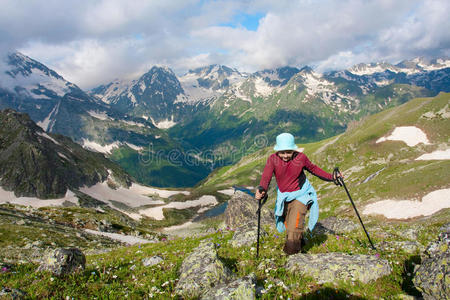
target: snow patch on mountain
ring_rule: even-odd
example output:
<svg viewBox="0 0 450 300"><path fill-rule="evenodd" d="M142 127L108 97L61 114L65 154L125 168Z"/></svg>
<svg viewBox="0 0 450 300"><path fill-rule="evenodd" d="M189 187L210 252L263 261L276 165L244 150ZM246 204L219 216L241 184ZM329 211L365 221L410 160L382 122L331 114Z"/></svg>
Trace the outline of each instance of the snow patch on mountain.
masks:
<svg viewBox="0 0 450 300"><path fill-rule="evenodd" d="M266 97L271 95L274 90L275 92L276 88L271 87L270 85L261 78L259 77L260 78L256 78L254 82L255 86L255 94L261 96Z"/></svg>
<svg viewBox="0 0 450 300"><path fill-rule="evenodd" d="M418 65L418 66L427 71L432 71L441 69L446 68L450 68L450 59L438 59L437 58L436 63L428 63L422 59L420 58L416 58L411 61L415 63Z"/></svg>
<svg viewBox="0 0 450 300"><path fill-rule="evenodd" d="M66 194L63 198L51 199L41 199L34 197L15 197L14 192L6 191L0 186L0 204L7 203L35 207L33 208L38 208L52 206L62 206L65 202L69 202L78 205L78 199L75 194L71 190L67 190Z"/></svg>
<svg viewBox="0 0 450 300"><path fill-rule="evenodd" d="M450 149L445 149L447 150L437 150L430 153L427 153L422 155L415 159L416 160L449 160L450 158Z"/></svg>
<svg viewBox="0 0 450 300"><path fill-rule="evenodd" d="M157 122L152 119L154 118L150 118L152 122L157 128L162 129L168 129L176 125L177 123L173 121L173 115L171 119L172 120L167 119Z"/></svg>
<svg viewBox="0 0 450 300"><path fill-rule="evenodd" d="M111 120L111 119L107 114L106 112L98 112L90 110L91 111L87 111L87 113L91 116L100 120L104 120L103 121L107 120Z"/></svg>
<svg viewBox="0 0 450 300"><path fill-rule="evenodd" d="M89 229L84 229L84 231L90 234L98 235L107 237L111 239L119 241L125 243L129 245L142 244L150 243L154 243L156 241L141 238L134 236L126 235L115 233L97 231Z"/></svg>
<svg viewBox="0 0 450 300"><path fill-rule="evenodd" d="M45 119L36 123L39 127L41 127L44 131L49 132L53 129L53 128L55 117L59 110L60 102L58 102L49 114Z"/></svg>
<svg viewBox="0 0 450 300"><path fill-rule="evenodd" d="M376 214L383 215L389 219L405 219L423 216L429 216L445 208L450 208L450 189L440 189L432 192L424 196L421 201L407 200L387 200L379 201L368 205L363 209L363 214Z"/></svg>
<svg viewBox="0 0 450 300"><path fill-rule="evenodd" d="M191 104L208 100L217 96L221 93L212 89L205 88L200 86L198 82L199 76L193 73L187 73L187 74L179 78L182 87L185 93L185 97L179 95L175 102L191 103Z"/></svg>
<svg viewBox="0 0 450 300"><path fill-rule="evenodd" d="M47 139L58 145L62 145L61 144L44 132L36 132L38 135Z"/></svg>
<svg viewBox="0 0 450 300"><path fill-rule="evenodd" d="M190 194L190 192L185 190L170 190L162 189L151 187L140 185L136 183L133 183L130 188L130 190L134 191L136 193L144 195L151 196L155 195L162 198L168 198L173 195L181 194L188 195Z"/></svg>
<svg viewBox="0 0 450 300"><path fill-rule="evenodd" d="M330 93L335 92L335 88L334 83L328 81L322 78L321 74L310 72L312 73L307 73L303 76L304 80L304 84L306 87L307 91L309 95L314 95L319 93L326 94ZM326 100L327 104L331 102Z"/></svg>
<svg viewBox="0 0 450 300"><path fill-rule="evenodd" d="M94 96L100 98L103 102L108 104L112 104L116 103L123 93L127 93L128 92L130 87L135 83L135 79L134 81L126 80L122 80L116 79L108 85L104 91L100 94L101 93L94 93Z"/></svg>
<svg viewBox="0 0 450 300"><path fill-rule="evenodd" d="M354 74L359 76L368 75L372 75L376 73L384 72L386 69L386 67L379 64L359 64L350 68L349 71Z"/></svg>
<svg viewBox="0 0 450 300"><path fill-rule="evenodd" d="M132 149L139 152L144 150L144 147L135 145L127 142L125 142L126 145Z"/></svg>
<svg viewBox="0 0 450 300"><path fill-rule="evenodd" d="M104 145L102 145L94 141L90 141L90 140L84 138L82 146L87 149L106 154L111 154L111 151L115 148L119 148L121 144L121 143L116 141L116 142L110 144Z"/></svg>
<svg viewBox="0 0 450 300"><path fill-rule="evenodd" d="M163 208L185 209L200 206L210 206L218 204L216 197L209 195L205 195L200 197L200 198L196 200L192 200L181 202L172 202L168 204L162 206L154 207L138 211L141 214L150 217L154 218L156 220L164 220Z"/></svg>
<svg viewBox="0 0 450 300"><path fill-rule="evenodd" d="M145 125L144 124L132 121L125 120L121 120L121 122L125 123L132 126L145 127Z"/></svg>
<svg viewBox="0 0 450 300"><path fill-rule="evenodd" d="M147 196L143 193L144 189L140 185L134 184L129 188L120 187L115 189L109 187L106 181L90 187L84 187L80 188L80 191L94 198L104 202L108 203L114 207L114 205L111 200L122 203L132 208L139 207L145 205L153 205L164 204L163 200L155 200Z"/></svg>
<svg viewBox="0 0 450 300"><path fill-rule="evenodd" d="M388 136L379 138L375 143L380 143L388 140L395 141L401 141L405 142L408 146L412 147L417 145L421 143L426 144L430 144L430 143L425 133L420 129L414 126L403 126L401 127L396 127L392 133Z"/></svg>

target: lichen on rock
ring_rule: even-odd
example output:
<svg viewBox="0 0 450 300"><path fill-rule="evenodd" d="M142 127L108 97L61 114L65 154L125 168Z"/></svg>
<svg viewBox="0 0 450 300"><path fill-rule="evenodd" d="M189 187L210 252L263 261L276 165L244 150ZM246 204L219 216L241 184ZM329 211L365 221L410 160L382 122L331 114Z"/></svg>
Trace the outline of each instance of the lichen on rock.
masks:
<svg viewBox="0 0 450 300"><path fill-rule="evenodd" d="M206 300L206 299L217 300L251 300L255 299L255 290L256 278L255 274L251 274L245 277L237 279L233 281L228 284L219 286L211 290L204 295L201 299Z"/></svg>
<svg viewBox="0 0 450 300"><path fill-rule="evenodd" d="M59 249L52 250L45 255L40 266L39 265L38 271L51 271L54 275L59 276L82 270L85 268L86 260L85 256L80 250L76 248L64 249Z"/></svg>
<svg viewBox="0 0 450 300"><path fill-rule="evenodd" d="M228 205L225 212L225 224L229 227L233 229L238 228L243 225L250 222L255 222L257 219L257 215L258 203L255 199L248 195L240 191L236 191L233 196L228 202ZM261 224L274 224L274 220L273 213L267 208L263 205L261 212Z"/></svg>
<svg viewBox="0 0 450 300"><path fill-rule="evenodd" d="M319 221L313 231L313 233L322 234L328 234L347 233L352 231L358 229L359 225L351 220L344 218L339 218L332 216L325 219Z"/></svg>
<svg viewBox="0 0 450 300"><path fill-rule="evenodd" d="M212 288L228 282L232 279L233 276L231 272L218 257L214 243L206 241L203 241L183 262L179 274L180 272L179 280L176 287L176 293L184 297L191 298L199 297L203 294L207 292Z"/></svg>
<svg viewBox="0 0 450 300"><path fill-rule="evenodd" d="M290 256L287 262L286 269L291 272L297 272L303 275L313 277L318 283L333 282L337 280L356 280L365 283L375 280L392 272L391 266L387 260L380 259L375 256L367 255L351 255L343 253L333 253L305 254L300 253L295 255Z"/></svg>
<svg viewBox="0 0 450 300"><path fill-rule="evenodd" d="M257 239L257 223L256 221L254 222L250 222L243 225L237 228L236 229L232 239L230 241L231 246L234 247L250 246L255 243L256 243ZM266 231L261 226L260 229L260 238L267 235Z"/></svg>
<svg viewBox="0 0 450 300"><path fill-rule="evenodd" d="M422 294L425 299L450 299L450 280L449 271L450 249L450 223L449 223L442 227L437 241L430 243L425 251L422 255L422 264L416 269L413 280L414 285Z"/></svg>

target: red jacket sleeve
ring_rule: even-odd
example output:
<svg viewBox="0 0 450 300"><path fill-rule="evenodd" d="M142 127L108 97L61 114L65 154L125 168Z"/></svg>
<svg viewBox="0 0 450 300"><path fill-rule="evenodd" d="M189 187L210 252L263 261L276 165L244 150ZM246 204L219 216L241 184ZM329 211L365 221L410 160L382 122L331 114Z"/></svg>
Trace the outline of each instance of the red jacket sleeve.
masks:
<svg viewBox="0 0 450 300"><path fill-rule="evenodd" d="M333 181L333 175L323 170L316 165L311 162L305 154L305 167L309 172L323 180L328 181Z"/></svg>
<svg viewBox="0 0 450 300"><path fill-rule="evenodd" d="M273 161L272 156L269 156L264 169L260 182L260 186L264 188L267 191L269 185L274 171L274 165Z"/></svg>

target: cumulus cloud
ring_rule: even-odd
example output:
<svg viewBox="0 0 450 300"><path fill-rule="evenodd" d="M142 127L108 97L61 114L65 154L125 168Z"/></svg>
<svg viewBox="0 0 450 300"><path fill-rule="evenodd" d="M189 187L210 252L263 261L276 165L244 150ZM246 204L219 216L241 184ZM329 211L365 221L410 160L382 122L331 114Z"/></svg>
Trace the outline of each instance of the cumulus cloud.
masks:
<svg viewBox="0 0 450 300"><path fill-rule="evenodd" d="M48 65L69 80L85 88L90 88L118 77L122 78L144 73L154 64L165 64L181 74L189 69L212 63L224 64L246 72L289 65L300 67L304 65L314 66L321 70L345 68L357 63L382 60L393 62L418 56L438 56L449 55L450 41L448 12L450 4L447 0L329 0L319 1L301 0L297 1L281 0L222 0L212 1L190 0L156 1L88 0L30 0L25 3L15 0L3 0L0 15L0 51L14 48ZM257 30L246 28L235 16L262 15Z"/></svg>

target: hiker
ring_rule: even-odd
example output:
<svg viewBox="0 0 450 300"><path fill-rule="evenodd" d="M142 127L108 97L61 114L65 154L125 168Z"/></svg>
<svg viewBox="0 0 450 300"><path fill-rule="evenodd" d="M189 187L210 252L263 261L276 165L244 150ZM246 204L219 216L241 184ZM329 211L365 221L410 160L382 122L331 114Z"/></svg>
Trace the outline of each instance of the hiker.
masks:
<svg viewBox="0 0 450 300"><path fill-rule="evenodd" d="M289 133L282 133L276 137L276 144L274 147L275 152L269 156L260 181L260 186L256 189L255 196L256 200L260 200L265 196L273 174L275 174L276 181L278 186L275 210L276 227L279 232L284 232L286 229L286 241L283 250L287 255L295 254L301 251L303 239L302 238L306 213L310 209L310 214L308 224L308 229L312 231L319 217L319 209L316 192L306 177L304 169L325 181L332 181L336 182L337 178L342 176L340 172L336 172L332 174L326 172L311 162L305 154L300 152L294 140L294 136Z"/></svg>

